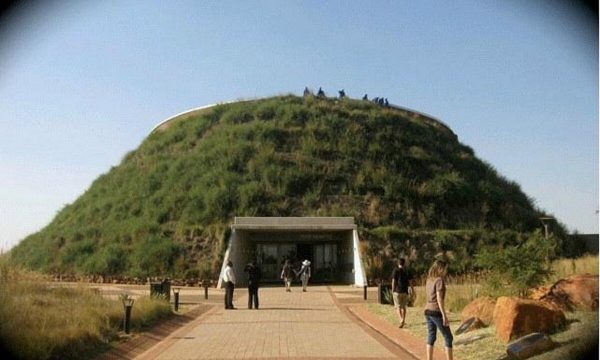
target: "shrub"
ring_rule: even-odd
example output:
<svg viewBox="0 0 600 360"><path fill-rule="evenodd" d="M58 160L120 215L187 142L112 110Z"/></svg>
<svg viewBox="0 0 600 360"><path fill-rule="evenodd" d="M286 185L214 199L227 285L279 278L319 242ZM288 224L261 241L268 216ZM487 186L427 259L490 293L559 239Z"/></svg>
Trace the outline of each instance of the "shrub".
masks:
<svg viewBox="0 0 600 360"><path fill-rule="evenodd" d="M547 241L539 230L532 234L524 243L517 246L501 249L495 248L486 250L476 255L476 263L483 268L490 271L490 276L487 282L486 290L491 295L502 295L503 293L516 294L522 297L526 296L529 289L537 286L541 284L547 279L550 274L550 259L553 254L555 245L550 237Z"/></svg>

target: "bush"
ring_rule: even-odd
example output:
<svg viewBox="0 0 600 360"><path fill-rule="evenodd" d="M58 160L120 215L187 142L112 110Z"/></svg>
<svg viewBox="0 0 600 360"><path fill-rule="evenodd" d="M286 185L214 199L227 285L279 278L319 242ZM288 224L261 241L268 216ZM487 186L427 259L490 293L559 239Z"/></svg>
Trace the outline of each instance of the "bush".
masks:
<svg viewBox="0 0 600 360"><path fill-rule="evenodd" d="M524 243L517 246L500 249L496 248L486 250L476 255L476 263L483 268L490 271L490 276L486 284L485 290L492 296L507 295L517 295L522 297L526 296L529 289L540 285L547 279L550 274L550 261L554 253L555 244L552 238L546 240L539 230L532 234Z"/></svg>

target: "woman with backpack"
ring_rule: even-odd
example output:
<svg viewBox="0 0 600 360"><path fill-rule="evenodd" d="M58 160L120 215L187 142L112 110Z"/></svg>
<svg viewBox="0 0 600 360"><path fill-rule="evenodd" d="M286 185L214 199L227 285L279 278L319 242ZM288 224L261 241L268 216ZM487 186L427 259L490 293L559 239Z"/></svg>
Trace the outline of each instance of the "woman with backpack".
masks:
<svg viewBox="0 0 600 360"><path fill-rule="evenodd" d="M285 285L286 291L287 292L291 292L291 285L293 274L293 270L291 265L290 264L289 260L286 259L283 266L281 274L281 279L283 279Z"/></svg>

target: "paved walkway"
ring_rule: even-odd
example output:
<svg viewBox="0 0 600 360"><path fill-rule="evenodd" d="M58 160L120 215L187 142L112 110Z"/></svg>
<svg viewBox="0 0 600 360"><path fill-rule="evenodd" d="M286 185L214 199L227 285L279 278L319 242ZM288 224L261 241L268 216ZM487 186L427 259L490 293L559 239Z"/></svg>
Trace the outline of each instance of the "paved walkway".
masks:
<svg viewBox="0 0 600 360"><path fill-rule="evenodd" d="M260 288L260 310L247 310L247 289L237 289L236 293L241 294L233 304L239 309L225 311L221 305L214 308L173 333L165 339L139 356L138 359L234 359L292 358L301 359L307 358L374 359L414 359L413 356L357 320L340 302L358 298L362 293L355 291L345 291L343 286L334 288L336 295L326 286L312 286L307 293L296 287L291 293L286 293L282 287Z"/></svg>

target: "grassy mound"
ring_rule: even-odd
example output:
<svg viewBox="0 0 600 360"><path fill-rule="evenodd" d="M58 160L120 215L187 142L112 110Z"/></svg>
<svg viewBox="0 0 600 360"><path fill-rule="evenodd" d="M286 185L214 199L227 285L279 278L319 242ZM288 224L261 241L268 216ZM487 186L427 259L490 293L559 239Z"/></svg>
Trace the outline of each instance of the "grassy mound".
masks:
<svg viewBox="0 0 600 360"><path fill-rule="evenodd" d="M180 277L193 277L216 270L221 261L229 224L234 216L354 216L365 239L390 243L410 242L417 253L424 248L432 251L452 247L465 247L470 255L481 246L498 243L498 238L518 239L519 234L538 228L540 213L516 183L501 177L492 166L478 159L471 148L460 143L454 133L439 121L405 110L379 106L367 101L308 98L283 96L266 99L219 105L173 120L152 132L137 149L127 154L119 165L99 177L81 197L61 210L48 226L25 239L10 252L13 261L41 271L98 274L124 274L132 276L170 275Z"/></svg>

